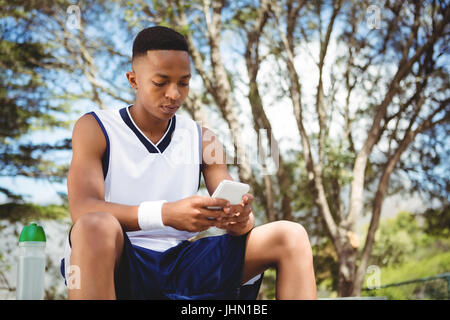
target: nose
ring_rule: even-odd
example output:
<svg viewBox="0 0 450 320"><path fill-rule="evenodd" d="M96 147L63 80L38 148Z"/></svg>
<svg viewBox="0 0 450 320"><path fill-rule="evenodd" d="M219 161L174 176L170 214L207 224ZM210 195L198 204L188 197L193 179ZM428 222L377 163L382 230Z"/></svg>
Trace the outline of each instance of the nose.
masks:
<svg viewBox="0 0 450 320"><path fill-rule="evenodd" d="M179 99L181 95L180 94L178 90L178 88L177 84L172 84L170 85L169 85L167 90L165 94L166 98L173 100L175 100Z"/></svg>

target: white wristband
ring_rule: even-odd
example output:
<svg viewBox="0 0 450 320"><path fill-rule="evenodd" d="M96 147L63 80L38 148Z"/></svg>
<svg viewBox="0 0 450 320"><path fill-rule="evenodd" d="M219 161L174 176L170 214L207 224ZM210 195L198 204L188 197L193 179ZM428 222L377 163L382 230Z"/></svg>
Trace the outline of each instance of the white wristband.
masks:
<svg viewBox="0 0 450 320"><path fill-rule="evenodd" d="M162 207L163 203L168 202L165 200L161 200L157 201L150 201L144 202L139 205L138 212L138 224L141 230L145 231L150 230L159 229L164 227L162 220Z"/></svg>

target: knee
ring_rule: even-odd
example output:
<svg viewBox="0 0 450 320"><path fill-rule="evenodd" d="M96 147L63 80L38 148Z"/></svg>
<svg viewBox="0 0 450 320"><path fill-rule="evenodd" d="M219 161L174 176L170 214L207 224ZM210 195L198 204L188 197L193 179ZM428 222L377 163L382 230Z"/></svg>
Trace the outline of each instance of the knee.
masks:
<svg viewBox="0 0 450 320"><path fill-rule="evenodd" d="M110 250L115 250L121 240L122 234L122 230L120 224L116 218L110 214L101 212L97 212L95 213L87 213L78 218L72 229L71 238L72 247L76 247L82 245L86 245L89 249L89 251L94 253L103 252L107 252Z"/></svg>
<svg viewBox="0 0 450 320"><path fill-rule="evenodd" d="M306 230L301 224L293 222L287 221L277 221L276 224L278 240L279 243L282 248L282 252L283 256L301 256L304 258L312 258L312 251L308 235Z"/></svg>

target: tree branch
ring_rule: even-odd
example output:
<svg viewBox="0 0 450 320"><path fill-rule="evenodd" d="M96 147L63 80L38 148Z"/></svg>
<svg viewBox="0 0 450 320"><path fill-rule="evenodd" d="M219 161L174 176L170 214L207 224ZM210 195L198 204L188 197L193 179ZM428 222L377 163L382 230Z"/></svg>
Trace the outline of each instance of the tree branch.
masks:
<svg viewBox="0 0 450 320"><path fill-rule="evenodd" d="M235 141L234 146L239 165L238 167L239 179L244 182L251 183L253 179L252 171L248 160L245 156L246 152L245 144L242 137L242 131L231 96L231 87L228 79L226 70L223 64L220 52L221 12L224 5L224 1L213 1L203 0L203 12L207 27L207 37L209 42L212 73L212 78L207 77L203 67L203 63L200 52L196 47L193 39L193 35L189 32L186 36L196 69L204 81L207 91L211 94L220 110L232 133ZM179 16L177 21L178 25L187 25L187 21L184 8L184 4L182 0L176 0ZM209 9L212 5L212 14Z"/></svg>
<svg viewBox="0 0 450 320"><path fill-rule="evenodd" d="M258 72L260 68L259 47L260 37L268 18L270 3L266 0L262 0L258 12L258 16L251 29L246 32L247 38L246 49L244 54L249 78L249 91L248 96L251 107L253 118L254 129L257 134L259 142L261 142L260 129L268 130L268 137L271 141L271 149L278 150L278 143L273 134L271 125L267 117L262 104L262 100L258 89L257 78ZM264 176L263 179L265 186L266 204L265 208L268 221L274 221L277 219L274 207L274 192L272 179L267 171L266 154L262 145L258 143L258 149ZM290 200L288 200L289 208L283 208L283 214L290 217ZM279 157L279 166L277 172L279 172L281 166L283 166L281 154ZM240 22L244 27L247 22L241 20ZM273 147L272 143L276 145Z"/></svg>
<svg viewBox="0 0 450 320"><path fill-rule="evenodd" d="M398 69L389 86L383 101L379 106L365 142L363 146L356 156L353 172L353 179L351 187L350 203L350 207L346 222L350 229L354 227L357 215L359 215L363 206L364 174L368 159L372 149L377 142L379 138L380 123L385 116L387 108L398 91L400 82L410 71L414 63L418 61L422 54L434 44L440 36L450 20L450 8L447 8L443 15L443 19L436 25L436 29L423 45L417 49L415 53L411 58L400 64ZM417 30L413 27L412 31Z"/></svg>
<svg viewBox="0 0 450 320"><path fill-rule="evenodd" d="M278 26L279 33L287 55L286 60L290 81L290 93L299 132L301 137L302 149L306 165L308 181L313 187L317 195L314 197L315 202L325 221L326 226L333 241L335 244L339 239L339 232L336 224L332 217L330 209L328 205L324 188L322 181L320 172L314 162L312 156L310 142L305 128L303 122L301 95L301 88L297 71L296 70L294 62L294 53L293 48L290 44L294 43L292 39L288 39L288 37L294 37L292 33L285 34L281 27L278 17L281 16L281 9L278 4L272 4L272 12ZM289 23L295 24L295 20ZM295 19L297 17L291 17L291 19Z"/></svg>
<svg viewBox="0 0 450 320"><path fill-rule="evenodd" d="M449 108L450 97L443 101L442 101L439 107L433 112L414 130L411 130L414 122L411 122L404 135L403 139L394 153L386 162L382 175L379 181L373 204L372 214L368 232L367 232L365 244L362 252L360 265L358 266L354 290L354 294L358 294L361 288L361 286L370 257L375 239L375 233L378 227L381 214L382 205L388 186L390 177L400 159L400 157L417 135L428 130L433 127L442 123L450 121L450 112L447 111L443 117L437 120L433 121L435 116ZM417 114L419 113L421 108L418 108Z"/></svg>

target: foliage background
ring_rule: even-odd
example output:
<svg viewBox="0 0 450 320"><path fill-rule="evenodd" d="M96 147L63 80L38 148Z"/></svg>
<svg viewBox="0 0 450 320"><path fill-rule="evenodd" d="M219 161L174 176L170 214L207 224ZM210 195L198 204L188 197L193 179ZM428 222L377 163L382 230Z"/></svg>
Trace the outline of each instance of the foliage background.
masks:
<svg viewBox="0 0 450 320"><path fill-rule="evenodd" d="M449 8L448 1L381 1L374 6L381 14L378 28L368 28L374 13L371 1L94 1L0 0L0 196L0 293L6 298L14 298L17 238L23 225L35 220L43 225L48 234L47 299L65 299L65 290L59 275L59 262L70 223L65 178L70 159L70 133L74 120L89 110L131 104L134 96L123 75L130 67L131 44L135 34L145 26L159 24L176 27L187 36L192 36L198 49L197 61L194 54L191 94L182 112L216 129L231 155L239 151L228 134L229 128L243 130L242 136L254 142L261 127L273 135L280 151L280 169L268 178L261 165L229 166L233 176L251 183L257 199L254 210L257 214L257 224L282 219L297 221L307 228L313 245L315 268L320 298L347 295L346 282L357 283L356 278L342 279L342 268L357 269L361 264L365 236L370 234L371 218L386 198L397 196L394 201L386 201L368 263L380 267L382 284L449 272L449 146ZM387 97L391 100L379 125L378 140L362 173L364 189L362 207L352 225L350 216L352 184L355 179L355 161L377 114ZM401 289L387 289L369 293L394 298L442 298L441 289L430 289L424 294L420 285ZM392 158L410 133L417 133L388 175L388 182L379 201L380 180ZM275 297L275 270L266 272L261 298ZM395 69L413 58L421 48L426 48L400 81ZM411 212L401 212L410 200L418 203ZM299 121L295 106L301 102L303 122ZM220 18L216 34L211 33L218 13ZM218 39L219 59L214 54L214 41ZM298 133L300 123L305 125L306 136ZM311 146L310 154L303 143L309 139ZM290 67L291 53L295 63L294 71ZM319 200L320 187L326 196ZM76 18L77 8L80 14L78 28ZM431 46L424 45L434 38Z"/></svg>

